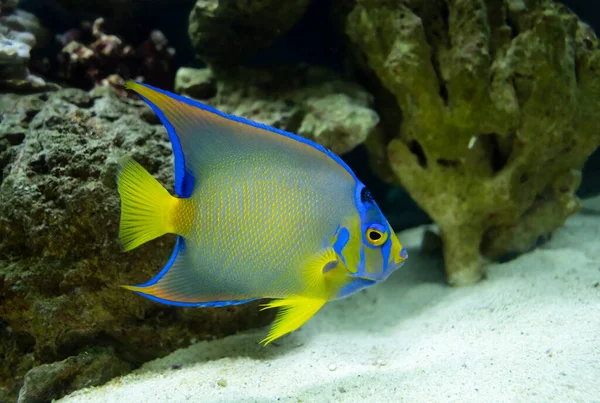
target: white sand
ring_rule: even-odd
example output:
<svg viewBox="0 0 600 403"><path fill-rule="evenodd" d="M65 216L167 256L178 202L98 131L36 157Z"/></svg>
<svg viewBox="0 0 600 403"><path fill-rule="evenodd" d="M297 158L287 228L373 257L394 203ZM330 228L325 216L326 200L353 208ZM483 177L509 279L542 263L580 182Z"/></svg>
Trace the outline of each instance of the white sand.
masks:
<svg viewBox="0 0 600 403"><path fill-rule="evenodd" d="M264 348L257 344L266 334L267 328L209 342L201 342L149 363L134 373L112 381L105 386L76 392L60 401L65 403L96 402L340 402L372 401L377 402L600 402L600 287L594 287L600 280L600 216L579 215L569 220L549 244L512 262L490 266L487 280L471 288L452 289L443 284L441 260L418 255L421 229L400 233L400 240L409 248L409 262L385 283L346 299L330 303L298 331Z"/></svg>

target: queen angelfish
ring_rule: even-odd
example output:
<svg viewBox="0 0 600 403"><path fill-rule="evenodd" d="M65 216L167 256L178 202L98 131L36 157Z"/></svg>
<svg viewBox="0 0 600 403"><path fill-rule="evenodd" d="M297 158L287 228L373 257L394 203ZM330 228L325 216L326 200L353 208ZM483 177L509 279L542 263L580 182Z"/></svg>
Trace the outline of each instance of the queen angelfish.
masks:
<svg viewBox="0 0 600 403"><path fill-rule="evenodd" d="M129 250L167 233L177 234L175 249L168 263L154 278L142 285L123 287L159 302L178 306L217 307L241 304L258 299L272 299L263 309L281 307L269 334L262 342L266 344L298 328L312 317L326 302L344 297L384 280L406 261L408 255L366 187L340 158L325 148L300 136L242 118L226 114L199 102L130 80L125 86L136 92L153 110L167 129L174 153L174 188L176 195L172 196L154 177L130 157L120 160L117 180L121 201L120 238L124 249Z"/></svg>

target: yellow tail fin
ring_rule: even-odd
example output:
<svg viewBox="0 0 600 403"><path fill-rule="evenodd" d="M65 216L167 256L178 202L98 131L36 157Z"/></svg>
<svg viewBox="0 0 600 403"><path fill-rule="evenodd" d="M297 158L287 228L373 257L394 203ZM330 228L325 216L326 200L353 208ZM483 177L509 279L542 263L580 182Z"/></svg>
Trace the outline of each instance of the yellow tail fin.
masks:
<svg viewBox="0 0 600 403"><path fill-rule="evenodd" d="M174 209L178 204L179 199L174 197L147 171L138 163L129 156L120 161L117 182L121 200L121 214L119 235L123 248L127 251L133 249L142 244L165 234L175 232L172 216Z"/></svg>
<svg viewBox="0 0 600 403"><path fill-rule="evenodd" d="M297 296L291 296L284 299L274 300L264 305L263 310L271 308L280 307L279 311L272 328L266 338L261 341L265 345L282 336L297 329L310 319L317 311L323 307L327 301L326 299L320 299Z"/></svg>

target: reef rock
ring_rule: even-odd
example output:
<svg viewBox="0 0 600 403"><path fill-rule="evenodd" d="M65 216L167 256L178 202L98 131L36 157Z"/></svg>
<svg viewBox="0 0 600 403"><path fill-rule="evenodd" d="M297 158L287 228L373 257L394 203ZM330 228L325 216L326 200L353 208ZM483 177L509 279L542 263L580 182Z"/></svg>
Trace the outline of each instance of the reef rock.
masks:
<svg viewBox="0 0 600 403"><path fill-rule="evenodd" d="M86 374L95 376L87 381L98 383L129 366L133 367L199 340L224 336L251 327L266 324L275 313L260 313L256 303L234 307L206 309L172 307L156 303L120 288L121 284L136 284L147 281L167 262L175 242L174 237L164 236L128 253L122 252L118 243L119 200L115 182L117 159L124 154L132 155L171 190L173 181L172 152L166 131L141 100L124 97L109 87L98 87L90 92L74 89L24 96L4 94L0 98L0 267L0 397L13 401L26 373L35 366L50 364L29 374L30 381L22 394L28 396L56 397L66 389L86 383ZM115 368L101 377L90 369L105 362ZM49 373L58 384L36 384L41 373ZM98 345L106 349L100 354L93 353ZM69 372L61 375L60 367ZM55 366L52 362L67 360Z"/></svg>
<svg viewBox="0 0 600 403"><path fill-rule="evenodd" d="M392 102L378 110L388 130L384 135L372 137L369 147L384 176L400 183L439 226L443 240L448 283L455 285L472 284L484 275L484 257L493 258L529 250L563 224L566 218L578 211L580 203L575 194L583 164L600 143L600 51L595 33L563 5L547 0L436 0L432 1L342 0L336 3L337 14L355 57L356 64L371 74L378 92L386 95Z"/></svg>
<svg viewBox="0 0 600 403"><path fill-rule="evenodd" d="M100 385L117 376L131 371L131 365L116 356L112 348L98 348L54 363L41 365L32 369L25 375L24 384L19 393L17 403L45 403L57 397L65 395L71 392L82 388Z"/></svg>
<svg viewBox="0 0 600 403"><path fill-rule="evenodd" d="M301 18L310 4L310 0L289 0L283 1L273 0L251 1L227 0L197 0L189 16L189 35L193 46L200 57L210 65L216 65L235 64L256 51L267 47L287 33Z"/></svg>
<svg viewBox="0 0 600 403"><path fill-rule="evenodd" d="M5 89L27 92L41 91L58 88L54 85L47 82L42 78L30 73L28 65L31 57L31 50L38 44L47 40L48 33L35 16L22 10L16 9L18 2L14 0L10 1L0 0L0 89Z"/></svg>
<svg viewBox="0 0 600 403"><path fill-rule="evenodd" d="M368 136L375 131L379 120L378 114L371 109L373 101L372 96L357 84L343 80L334 73L326 69L303 66L273 68L268 70L241 68L221 70L214 74L210 68L202 69L180 68L176 76L175 90L181 94L195 98L224 112L240 116L295 133L321 144L338 154L344 154L365 141Z"/></svg>

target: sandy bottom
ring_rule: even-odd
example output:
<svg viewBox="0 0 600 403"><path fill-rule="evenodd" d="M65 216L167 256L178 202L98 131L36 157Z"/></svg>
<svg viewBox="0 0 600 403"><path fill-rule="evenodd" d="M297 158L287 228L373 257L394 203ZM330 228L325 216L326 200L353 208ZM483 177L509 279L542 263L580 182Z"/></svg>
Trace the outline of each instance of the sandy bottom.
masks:
<svg viewBox="0 0 600 403"><path fill-rule="evenodd" d="M486 280L473 287L452 290L443 283L442 266L440 257L418 256L422 228L400 233L400 240L409 249L409 261L386 282L348 298L330 303L300 330L264 348L257 343L268 333L266 328L214 341L197 343L161 359L150 362L131 374L114 380L102 387L80 390L60 400L65 403L94 402L354 402L360 401L389 402L600 402L600 234L600 216L581 214L572 218L544 247L510 262L490 266Z"/></svg>

